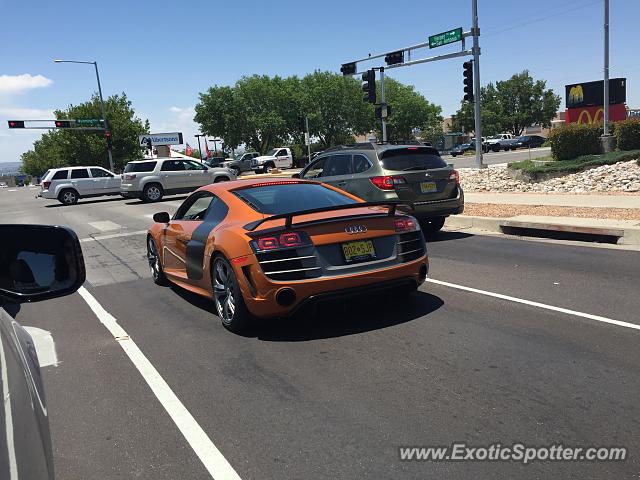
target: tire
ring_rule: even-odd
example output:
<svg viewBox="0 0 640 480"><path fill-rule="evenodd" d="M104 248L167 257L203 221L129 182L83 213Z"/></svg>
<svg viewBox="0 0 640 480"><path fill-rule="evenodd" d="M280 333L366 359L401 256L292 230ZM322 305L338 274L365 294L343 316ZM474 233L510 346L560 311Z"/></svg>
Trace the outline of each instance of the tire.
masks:
<svg viewBox="0 0 640 480"><path fill-rule="evenodd" d="M144 186L142 197L143 202L156 202L162 199L164 194L163 189L161 185L157 183L150 183Z"/></svg>
<svg viewBox="0 0 640 480"><path fill-rule="evenodd" d="M165 286L169 283L163 271L162 265L155 242L152 236L149 235L147 239L147 257L152 276L154 283L161 286Z"/></svg>
<svg viewBox="0 0 640 480"><path fill-rule="evenodd" d="M421 221L421 226L422 230L426 233L435 233L439 231L443 228L445 221L446 217L435 217L433 218L428 218Z"/></svg>
<svg viewBox="0 0 640 480"><path fill-rule="evenodd" d="M76 204L78 202L79 196L78 192L74 189L70 188L68 189L63 189L58 196L58 200L64 205L67 206Z"/></svg>
<svg viewBox="0 0 640 480"><path fill-rule="evenodd" d="M491 150L494 152L499 152L500 150L500 145L498 144L491 146Z"/></svg>
<svg viewBox="0 0 640 480"><path fill-rule="evenodd" d="M239 168L235 167L231 167L230 170L234 173L236 177L240 176L241 172Z"/></svg>
<svg viewBox="0 0 640 480"><path fill-rule="evenodd" d="M272 162L268 162L264 167L264 173L270 173L271 170L276 168L274 163Z"/></svg>
<svg viewBox="0 0 640 480"><path fill-rule="evenodd" d="M453 157L456 157L457 155L457 153L451 153L452 158Z"/></svg>
<svg viewBox="0 0 640 480"><path fill-rule="evenodd" d="M214 183L218 183L228 181L230 181L230 178L226 176L219 176L215 178Z"/></svg>
<svg viewBox="0 0 640 480"><path fill-rule="evenodd" d="M252 323L253 317L246 307L238 282L232 267L223 255L218 254L214 257L211 268L211 280L214 299L214 306L223 326L234 333L239 333L250 327Z"/></svg>

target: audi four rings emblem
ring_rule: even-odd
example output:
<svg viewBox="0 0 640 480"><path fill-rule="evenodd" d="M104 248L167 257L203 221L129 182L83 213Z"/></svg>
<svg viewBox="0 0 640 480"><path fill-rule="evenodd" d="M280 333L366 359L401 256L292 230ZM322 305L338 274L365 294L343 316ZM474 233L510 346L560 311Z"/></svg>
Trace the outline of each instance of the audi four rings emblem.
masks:
<svg viewBox="0 0 640 480"><path fill-rule="evenodd" d="M345 228L345 232L349 234L352 234L363 233L367 231L367 227L363 225L350 225Z"/></svg>

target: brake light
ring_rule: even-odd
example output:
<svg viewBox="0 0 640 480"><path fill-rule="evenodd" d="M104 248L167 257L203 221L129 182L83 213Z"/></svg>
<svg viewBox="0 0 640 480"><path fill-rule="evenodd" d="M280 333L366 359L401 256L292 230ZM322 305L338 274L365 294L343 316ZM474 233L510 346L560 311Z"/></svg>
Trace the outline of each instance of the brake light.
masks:
<svg viewBox="0 0 640 480"><path fill-rule="evenodd" d="M260 237L253 241L252 243L254 250L261 251L270 251L279 249L306 246L310 246L313 244L305 232L287 232L276 236L276 235Z"/></svg>
<svg viewBox="0 0 640 480"><path fill-rule="evenodd" d="M406 183L406 181L403 177L393 176L377 176L375 177L371 177L370 180L376 187L382 190L393 190L395 187L395 185L402 184Z"/></svg>
<svg viewBox="0 0 640 480"><path fill-rule="evenodd" d="M418 225L415 219L411 217L401 217L395 219L394 224L396 232L403 232L414 231L418 229Z"/></svg>
<svg viewBox="0 0 640 480"><path fill-rule="evenodd" d="M51 183L50 181L45 181L47 182L42 182L42 185L43 189L48 189L50 187Z"/></svg>
<svg viewBox="0 0 640 480"><path fill-rule="evenodd" d="M252 184L245 187L246 188L251 188L267 186L274 185L279 185L296 184L305 183L307 182L299 181L295 181L281 180L283 181L278 181L264 182Z"/></svg>
<svg viewBox="0 0 640 480"><path fill-rule="evenodd" d="M297 232L291 232L280 235L279 240L279 244L284 247L291 247L300 246L303 244L302 240L300 236Z"/></svg>
<svg viewBox="0 0 640 480"><path fill-rule="evenodd" d="M418 150L418 147L407 147L407 150Z"/></svg>
<svg viewBox="0 0 640 480"><path fill-rule="evenodd" d="M455 180L455 183L458 184L460 183L460 179L459 172L456 170L452 170L452 171L449 176L449 180Z"/></svg>
<svg viewBox="0 0 640 480"><path fill-rule="evenodd" d="M134 174L124 174L123 177L124 180L132 180L136 178L136 175Z"/></svg>
<svg viewBox="0 0 640 480"><path fill-rule="evenodd" d="M274 237L262 237L264 238L259 238L257 241L257 245L259 250L271 250L279 248L278 238Z"/></svg>

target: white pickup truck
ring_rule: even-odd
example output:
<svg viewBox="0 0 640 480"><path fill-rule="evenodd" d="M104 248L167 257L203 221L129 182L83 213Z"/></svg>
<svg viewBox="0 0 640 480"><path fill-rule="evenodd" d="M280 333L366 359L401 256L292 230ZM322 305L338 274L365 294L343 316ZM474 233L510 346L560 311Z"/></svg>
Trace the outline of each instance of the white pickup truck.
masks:
<svg viewBox="0 0 640 480"><path fill-rule="evenodd" d="M487 151L491 150L497 152L502 149L506 150L513 149L515 150L515 138L513 135L506 133L503 133L486 138L488 139L484 143L484 149Z"/></svg>
<svg viewBox="0 0 640 480"><path fill-rule="evenodd" d="M251 162L251 166L255 173L267 173L276 168L281 169L293 167L293 155L291 149L286 147L278 147L271 150L264 155L253 158Z"/></svg>

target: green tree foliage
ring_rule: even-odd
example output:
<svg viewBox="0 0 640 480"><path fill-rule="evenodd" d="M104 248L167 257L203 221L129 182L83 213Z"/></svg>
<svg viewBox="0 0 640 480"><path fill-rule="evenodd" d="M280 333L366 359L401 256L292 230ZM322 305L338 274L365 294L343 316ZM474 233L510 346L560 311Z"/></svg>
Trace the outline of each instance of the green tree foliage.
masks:
<svg viewBox="0 0 640 480"><path fill-rule="evenodd" d="M550 89L546 89L546 81L542 80L534 81L527 70L520 73L513 75L510 79L489 84L481 89L481 114L483 126L483 135L487 136L502 132L509 132L515 135L521 135L525 127L535 124L549 127L561 103L561 98ZM475 128L474 121L473 104L462 102L461 107L455 115L452 124L452 131L473 132Z"/></svg>
<svg viewBox="0 0 640 480"><path fill-rule="evenodd" d="M34 142L33 149L22 154L23 172L37 177L51 168L80 165L97 165L109 168L106 137L102 134L89 131L59 129L43 134L41 138ZM137 118L130 102L124 93L120 95L113 95L105 100L105 112L111 133L113 160L116 168L122 168L127 161L138 158L143 153L138 143L138 135L149 132L149 122ZM56 119L101 118L99 97L95 94L90 101L75 105L70 105L68 109L55 111Z"/></svg>
<svg viewBox="0 0 640 480"><path fill-rule="evenodd" d="M385 77L385 102L391 109L391 116L387 118L387 139L392 140L410 140L415 139L414 131L418 130L422 132L422 136L429 140L434 140L442 135L442 125L441 107L431 103L425 99L423 95L415 91L413 86L403 84L389 77ZM381 121L376 121L376 128L381 139ZM380 86L378 81L378 91ZM377 97L380 98L380 92Z"/></svg>

